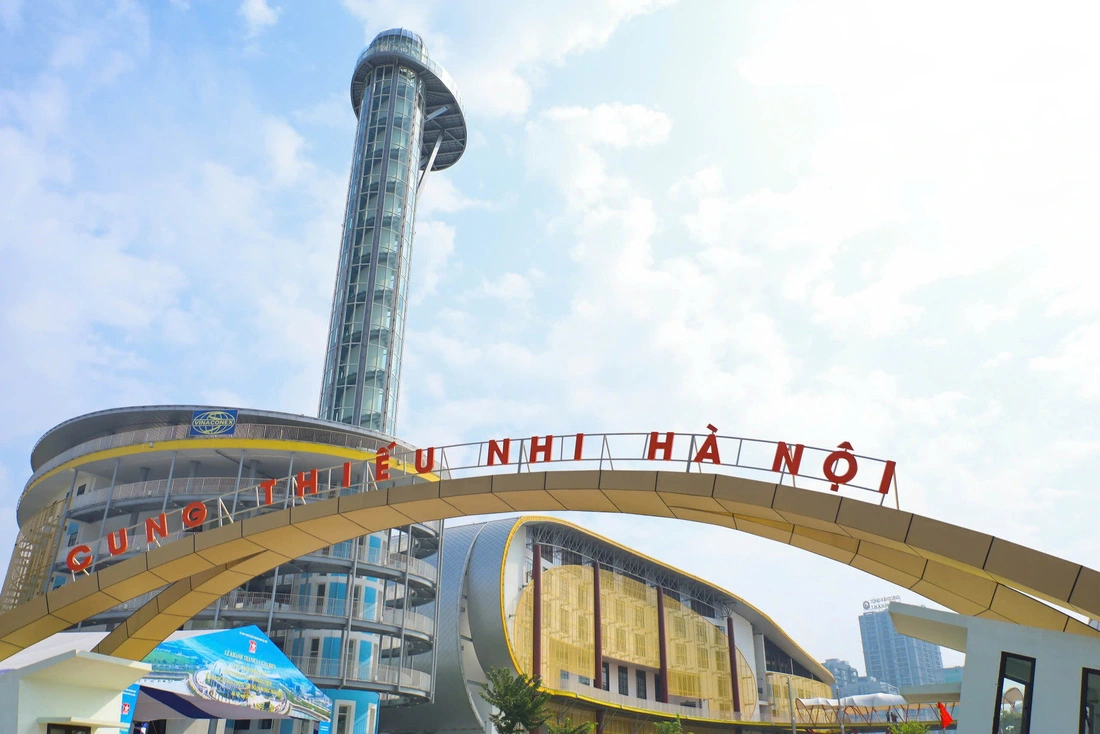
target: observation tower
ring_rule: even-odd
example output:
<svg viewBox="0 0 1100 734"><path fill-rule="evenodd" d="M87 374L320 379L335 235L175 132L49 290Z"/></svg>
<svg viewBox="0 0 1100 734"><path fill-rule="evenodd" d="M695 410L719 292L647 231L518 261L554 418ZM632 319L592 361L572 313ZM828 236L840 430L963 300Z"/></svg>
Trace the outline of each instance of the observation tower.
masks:
<svg viewBox="0 0 1100 734"><path fill-rule="evenodd" d="M447 169L461 157L467 142L466 122L456 85L444 69L430 58L421 37L406 29L391 29L378 34L358 58L351 84L351 102L358 119L320 401L319 417L393 435L396 421L417 196L428 172Z"/></svg>
<svg viewBox="0 0 1100 734"><path fill-rule="evenodd" d="M352 460L359 480L378 451L412 449L394 437L417 196L428 172L453 166L467 146L465 119L454 81L427 53L422 38L402 28L381 32L359 56L351 79L351 102L358 118L318 419L269 411L194 405L146 406L101 411L66 421L44 435L32 454L32 472L18 506L20 532L0 598L0 612L75 580L69 557L95 558L91 571L100 571L149 550L139 529L147 520L271 479L284 482L283 506L291 506L293 477L321 473L320 486L332 486L330 467ZM442 522L411 523L360 537L287 561L225 595L210 594L209 606L181 624L190 628L258 625L335 703L335 732L351 720L355 734L376 732L379 708L427 702L432 699ZM158 593L154 590L82 621L84 631L112 630ZM232 518L258 510L261 494L226 508ZM212 517L192 533L222 525Z"/></svg>

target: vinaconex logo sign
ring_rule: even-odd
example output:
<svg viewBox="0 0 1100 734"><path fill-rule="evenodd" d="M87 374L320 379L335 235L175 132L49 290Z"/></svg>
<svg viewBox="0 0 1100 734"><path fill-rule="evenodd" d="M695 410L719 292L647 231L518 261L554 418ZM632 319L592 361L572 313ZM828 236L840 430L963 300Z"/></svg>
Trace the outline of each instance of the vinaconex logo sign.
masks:
<svg viewBox="0 0 1100 734"><path fill-rule="evenodd" d="M865 611L879 611L887 609L892 602L901 602L901 596L896 596L883 597L867 600L862 603L862 606Z"/></svg>
<svg viewBox="0 0 1100 734"><path fill-rule="evenodd" d="M238 410L213 409L194 411L190 427L189 436L220 436L233 435L237 421Z"/></svg>

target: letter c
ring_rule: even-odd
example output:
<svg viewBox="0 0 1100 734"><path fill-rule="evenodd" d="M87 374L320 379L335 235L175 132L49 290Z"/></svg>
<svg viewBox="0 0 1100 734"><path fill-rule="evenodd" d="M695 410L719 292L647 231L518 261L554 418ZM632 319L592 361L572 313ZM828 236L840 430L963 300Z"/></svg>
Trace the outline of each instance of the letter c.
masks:
<svg viewBox="0 0 1100 734"><path fill-rule="evenodd" d="M93 559L90 547L84 544L73 547L68 554L66 560L67 567L74 573L87 569L91 564ZM89 554L79 562L75 557L81 553Z"/></svg>

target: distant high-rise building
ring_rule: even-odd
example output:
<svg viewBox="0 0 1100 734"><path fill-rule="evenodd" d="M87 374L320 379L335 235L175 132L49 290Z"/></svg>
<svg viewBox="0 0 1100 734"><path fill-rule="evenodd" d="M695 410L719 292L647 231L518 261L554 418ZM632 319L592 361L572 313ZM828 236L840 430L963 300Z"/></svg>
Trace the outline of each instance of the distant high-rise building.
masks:
<svg viewBox="0 0 1100 734"><path fill-rule="evenodd" d="M822 665L835 677L835 684L833 688L833 695L838 698L852 696L879 693L898 693L898 688L894 686L869 676L860 676L856 668L845 660L829 659Z"/></svg>
<svg viewBox="0 0 1100 734"><path fill-rule="evenodd" d="M835 682L833 689L833 696L851 695L848 691L851 686L859 679L859 674L855 667L845 660L833 658L826 660L822 665L834 676Z"/></svg>
<svg viewBox="0 0 1100 734"><path fill-rule="evenodd" d="M859 621L867 675L897 687L925 685L943 682L943 670L941 650L937 645L900 634L896 630L887 610L866 612L860 616Z"/></svg>
<svg viewBox="0 0 1100 734"><path fill-rule="evenodd" d="M945 667L942 672L944 683L961 683L963 675L963 666L954 666L952 667Z"/></svg>

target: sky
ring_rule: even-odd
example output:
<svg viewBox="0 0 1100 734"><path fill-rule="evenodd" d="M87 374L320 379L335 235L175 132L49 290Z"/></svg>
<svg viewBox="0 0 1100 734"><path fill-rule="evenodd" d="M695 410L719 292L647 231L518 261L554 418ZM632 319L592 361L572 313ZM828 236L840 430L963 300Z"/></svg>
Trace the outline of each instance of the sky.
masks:
<svg viewBox="0 0 1100 734"><path fill-rule="evenodd" d="M422 446L557 432L704 430L829 447L848 440L859 453L896 460L900 506L1100 568L1094 477L1100 475L1100 289L1096 286L1100 229L1100 52L1096 4L717 2L658 0L497 0L189 1L0 0L0 548L11 547L32 444L51 426L81 413L126 405L194 403L316 414L355 122L348 91L355 58L378 30L404 25L419 33L462 90L470 145L454 168L428 178L418 209L398 435ZM610 515L579 517L587 527L728 588L767 612L816 658L842 657L864 670L857 621L863 599L896 594L920 604L920 597L851 568L763 539L685 522Z"/></svg>

